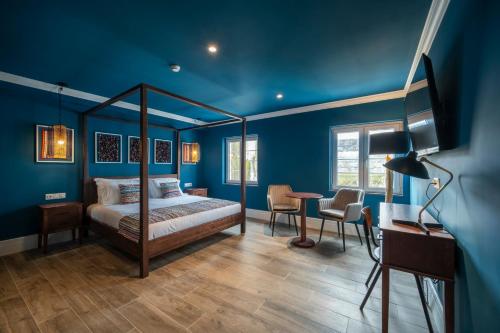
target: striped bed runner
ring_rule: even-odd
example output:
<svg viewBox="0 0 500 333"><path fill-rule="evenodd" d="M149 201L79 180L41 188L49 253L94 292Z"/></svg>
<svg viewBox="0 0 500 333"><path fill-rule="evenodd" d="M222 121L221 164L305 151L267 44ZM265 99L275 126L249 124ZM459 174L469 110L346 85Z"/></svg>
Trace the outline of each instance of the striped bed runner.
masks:
<svg viewBox="0 0 500 333"><path fill-rule="evenodd" d="M149 225L170 220L177 218L215 209L237 204L237 202L219 199L209 199L187 204L175 205L175 206L160 208L149 210ZM120 220L118 232L122 235L137 242L140 235L140 213L125 216Z"/></svg>

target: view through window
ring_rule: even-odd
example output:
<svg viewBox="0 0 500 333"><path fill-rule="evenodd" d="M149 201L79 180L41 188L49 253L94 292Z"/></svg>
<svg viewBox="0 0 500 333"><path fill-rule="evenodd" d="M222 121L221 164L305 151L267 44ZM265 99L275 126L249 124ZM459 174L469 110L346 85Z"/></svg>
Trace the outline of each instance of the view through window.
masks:
<svg viewBox="0 0 500 333"><path fill-rule="evenodd" d="M241 137L226 138L226 183L240 183L240 163L241 141ZM247 183L258 183L258 138L255 136L248 136L246 140L246 157L245 161L246 165L246 179Z"/></svg>

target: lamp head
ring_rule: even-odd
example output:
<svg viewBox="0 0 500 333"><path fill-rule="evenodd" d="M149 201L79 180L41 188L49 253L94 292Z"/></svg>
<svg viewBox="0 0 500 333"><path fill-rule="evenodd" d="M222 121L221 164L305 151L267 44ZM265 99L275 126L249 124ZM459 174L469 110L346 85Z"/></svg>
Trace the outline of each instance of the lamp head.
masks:
<svg viewBox="0 0 500 333"><path fill-rule="evenodd" d="M426 179L430 179L427 169L424 164L417 159L417 155L414 151L410 151L406 156L402 157L394 158L383 165L390 170L410 176L417 178Z"/></svg>

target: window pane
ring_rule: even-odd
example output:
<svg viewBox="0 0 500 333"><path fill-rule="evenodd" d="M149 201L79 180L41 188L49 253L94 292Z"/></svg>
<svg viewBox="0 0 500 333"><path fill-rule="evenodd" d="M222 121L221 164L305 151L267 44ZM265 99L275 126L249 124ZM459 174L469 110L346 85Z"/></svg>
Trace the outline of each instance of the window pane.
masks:
<svg viewBox="0 0 500 333"><path fill-rule="evenodd" d="M354 131L352 132L346 132L337 134L337 186L342 186L359 187L359 131Z"/></svg>
<svg viewBox="0 0 500 333"><path fill-rule="evenodd" d="M229 179L227 180L234 181L238 181L240 178L240 145L239 141L230 141L229 144L229 162L228 160L229 168Z"/></svg>
<svg viewBox="0 0 500 333"><path fill-rule="evenodd" d="M240 140L227 140L227 153L229 154L227 160L228 165L227 168L227 176L226 174L227 181L233 181L237 182L240 181ZM252 138L246 140L246 178L247 182L258 182L258 154L257 150L258 144L257 139Z"/></svg>
<svg viewBox="0 0 500 333"><path fill-rule="evenodd" d="M368 162L367 160L368 166L368 188L385 188L385 167L382 166L386 161L386 155L369 155ZM396 130L392 128L387 128L385 129L370 130L368 134L369 134L369 139L371 135L381 133L392 132ZM390 155L392 157L394 156Z"/></svg>

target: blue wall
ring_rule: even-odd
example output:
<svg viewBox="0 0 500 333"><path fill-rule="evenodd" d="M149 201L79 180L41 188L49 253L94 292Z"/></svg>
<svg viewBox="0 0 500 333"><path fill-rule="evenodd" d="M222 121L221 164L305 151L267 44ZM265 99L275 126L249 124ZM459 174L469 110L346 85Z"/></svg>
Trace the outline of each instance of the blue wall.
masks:
<svg viewBox="0 0 500 333"><path fill-rule="evenodd" d="M80 154L78 115L71 112L65 112L63 120L68 127L75 129L75 164L52 164L35 163L35 124L42 124L49 125L58 121L58 111L53 105L57 105L57 97L48 100L42 93L33 93L27 89L22 88L15 91L3 85L0 88L0 123L2 127L0 134L0 150L2 154L0 169L3 178L2 187L4 193L0 202L0 240L9 239L38 232L38 220L39 212L36 205L44 203L44 193L67 192L67 200L78 200L80 196L81 163Z"/></svg>
<svg viewBox="0 0 500 333"><path fill-rule="evenodd" d="M403 111L403 105L402 100L387 101L294 115L248 122L247 134L257 134L259 139L258 176L259 185L247 187L247 206L254 209L267 210L266 196L268 184L290 184L295 191L315 192L323 194L326 198L335 195L329 189L329 135L331 126L385 121L402 119ZM200 176L200 181L203 185L208 187L210 196L239 200L240 186L224 184L223 163L223 148L224 138L241 135L241 125L237 124L203 130L201 148L202 152ZM378 216L378 203L384 200L384 194L367 196L364 203L374 208L374 216ZM405 178L404 197L395 197L395 202L409 202L409 180ZM317 216L316 204L311 202L308 206L308 216Z"/></svg>
<svg viewBox="0 0 500 333"><path fill-rule="evenodd" d="M75 163L69 164L43 163L35 163L35 124L50 125L58 121L57 96L53 94L0 83L0 122L3 126L0 136L0 150L2 154L0 172L3 176L2 188L5 194L0 201L0 240L14 238L37 233L39 225L39 212L37 205L56 201L45 201L45 193L66 192L68 197L63 201L81 200L81 181L82 180L80 114L67 109L63 113L63 123L75 130ZM89 123L89 156L91 176L130 176L139 174L139 165L127 163L127 135L139 135L138 125L91 119ZM175 173L176 165L176 145L173 132L151 127L148 134L151 139L151 155L150 174ZM95 164L93 155L94 139L94 130L122 134L122 164ZM153 138L173 139L173 165L154 165L153 160ZM181 165L181 183L192 182L194 186L198 185L197 165ZM198 132L182 132L181 141L197 141Z"/></svg>
<svg viewBox="0 0 500 333"><path fill-rule="evenodd" d="M436 205L440 212L441 221L456 238L458 247L458 257L455 294L456 300L456 332L500 332L500 266L499 262L500 246L498 239L500 224L498 211L500 202L500 159L499 154L500 125L499 96L500 74L500 6L498 2L452 1L429 55L433 62L439 93L445 109L456 117L455 149L432 155L432 160L452 170L455 176L453 183L437 201ZM424 203L427 181L411 180L411 202ZM444 179L445 175L430 169L431 177L438 176Z"/></svg>

